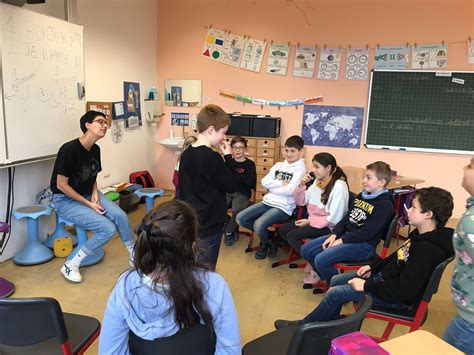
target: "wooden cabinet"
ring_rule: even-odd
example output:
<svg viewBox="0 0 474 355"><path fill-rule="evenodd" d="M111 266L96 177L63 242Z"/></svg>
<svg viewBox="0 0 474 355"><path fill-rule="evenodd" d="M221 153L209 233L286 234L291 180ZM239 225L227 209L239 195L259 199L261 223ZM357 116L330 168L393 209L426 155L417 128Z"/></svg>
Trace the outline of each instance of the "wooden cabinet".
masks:
<svg viewBox="0 0 474 355"><path fill-rule="evenodd" d="M262 201L264 194L261 184L261 180L270 170L273 165L280 160L280 137L276 138L244 137L247 139L248 145L247 150L245 154L247 158L255 162L257 174L256 197L256 201ZM229 145L233 137L228 135L227 140Z"/></svg>

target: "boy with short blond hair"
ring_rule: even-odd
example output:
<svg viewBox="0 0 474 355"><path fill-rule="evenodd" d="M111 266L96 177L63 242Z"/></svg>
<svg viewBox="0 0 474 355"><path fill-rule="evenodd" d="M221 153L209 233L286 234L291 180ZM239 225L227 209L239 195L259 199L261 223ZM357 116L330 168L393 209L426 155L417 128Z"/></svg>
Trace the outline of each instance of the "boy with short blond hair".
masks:
<svg viewBox="0 0 474 355"><path fill-rule="evenodd" d="M277 249L276 242L270 243L267 228L273 224L286 220L291 216L296 205L294 197L294 191L299 184L306 172L306 167L303 159L301 159L301 153L304 146L304 140L299 136L295 135L288 138L285 143L285 148L287 156L284 162L278 162L271 168L269 173L261 180L262 187L269 191L264 196L263 201L255 204L249 207L237 215L237 223L243 227L254 231L260 236L260 245L255 255L255 259L265 259L268 253L269 257L275 256Z"/></svg>
<svg viewBox="0 0 474 355"><path fill-rule="evenodd" d="M220 155L212 149L219 147L227 160L231 155L230 147L225 141L226 133L230 123L230 119L223 109L216 105L210 104L203 107L197 116L198 138L196 142L185 150L181 156L179 174L179 199L190 203L197 211L200 227L197 245L200 260L214 268L217 262L223 229L227 218L226 193L233 193L236 189L236 182L231 170L226 165Z"/></svg>
<svg viewBox="0 0 474 355"><path fill-rule="evenodd" d="M333 229L331 234L317 238L302 246L301 254L312 266L311 278L305 279L311 283L317 283L320 279L329 283L332 277L338 274L338 270L333 265L338 262L355 262L373 259L376 247L387 228L394 213L394 206L389 192L386 188L391 178L391 170L389 165L384 162L378 161L368 165L363 180L364 190L355 199L347 214Z"/></svg>

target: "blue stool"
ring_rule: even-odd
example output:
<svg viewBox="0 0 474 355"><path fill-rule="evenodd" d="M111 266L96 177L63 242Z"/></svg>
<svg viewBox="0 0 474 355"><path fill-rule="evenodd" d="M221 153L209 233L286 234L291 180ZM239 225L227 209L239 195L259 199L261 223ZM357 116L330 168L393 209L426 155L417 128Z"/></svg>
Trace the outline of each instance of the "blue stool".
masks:
<svg viewBox="0 0 474 355"><path fill-rule="evenodd" d="M27 245L19 252L13 258L14 263L21 265L33 265L46 262L54 258L53 252L42 244L39 240L38 231L38 218L43 215L50 215L52 210L49 206L39 205L34 205L17 208L13 213L16 219L27 218L28 238Z"/></svg>
<svg viewBox="0 0 474 355"><path fill-rule="evenodd" d="M88 239L87 233L85 229L77 225L76 226L76 231L78 240L78 244L67 258L69 260L78 252ZM100 262L104 258L105 254L104 250L101 248L91 255L89 255L85 258L83 260L80 266L89 266L94 265ZM73 226L75 224L60 217L58 220L60 223L64 223L69 226Z"/></svg>
<svg viewBox="0 0 474 355"><path fill-rule="evenodd" d="M134 192L137 196L141 197L145 197L146 207L146 212L148 213L153 207L154 203L154 199L159 196L160 197L164 195L164 190L160 188L141 188L143 189L139 189Z"/></svg>
<svg viewBox="0 0 474 355"><path fill-rule="evenodd" d="M44 245L52 250L54 250L54 242L57 238L66 237L71 237L73 242L73 246L76 246L78 242L77 237L72 235L67 231L65 227L65 223L61 221L60 223L59 219L60 219L57 213L58 212L55 213L56 221L55 231L47 237L43 244Z"/></svg>

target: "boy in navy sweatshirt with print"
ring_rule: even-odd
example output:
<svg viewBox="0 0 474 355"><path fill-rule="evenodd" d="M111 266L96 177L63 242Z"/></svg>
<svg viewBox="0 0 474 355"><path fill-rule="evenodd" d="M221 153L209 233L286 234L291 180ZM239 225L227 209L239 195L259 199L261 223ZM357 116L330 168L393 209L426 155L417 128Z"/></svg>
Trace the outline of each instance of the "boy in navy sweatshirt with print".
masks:
<svg viewBox="0 0 474 355"><path fill-rule="evenodd" d="M329 283L332 277L338 274L338 270L332 264L339 262L356 262L374 258L376 246L386 230L394 212L394 206L390 195L386 187L391 179L391 170L389 165L384 162L378 161L368 165L363 181L364 189L355 199L347 214L334 228L331 235L318 238L304 245L301 249L301 254L312 266L316 274L315 282L319 281L317 277Z"/></svg>

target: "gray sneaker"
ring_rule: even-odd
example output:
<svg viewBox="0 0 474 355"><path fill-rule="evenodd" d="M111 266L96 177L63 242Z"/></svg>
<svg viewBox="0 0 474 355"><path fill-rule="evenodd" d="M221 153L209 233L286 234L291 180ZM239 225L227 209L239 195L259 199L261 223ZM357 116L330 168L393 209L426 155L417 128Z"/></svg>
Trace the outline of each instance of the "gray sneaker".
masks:
<svg viewBox="0 0 474 355"><path fill-rule="evenodd" d="M224 242L226 246L232 246L234 242L234 237L233 233L230 233L224 232Z"/></svg>
<svg viewBox="0 0 474 355"><path fill-rule="evenodd" d="M290 326L299 326L301 322L302 321L296 320L292 321L279 319L274 322L274 327L277 329L279 329Z"/></svg>

